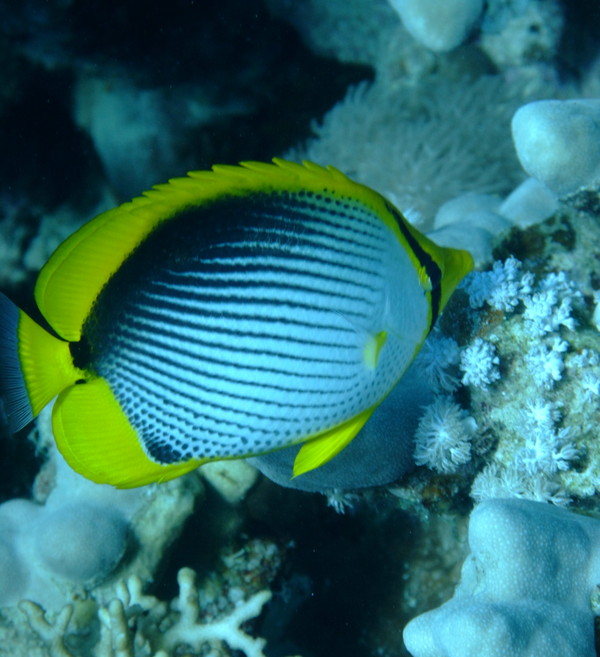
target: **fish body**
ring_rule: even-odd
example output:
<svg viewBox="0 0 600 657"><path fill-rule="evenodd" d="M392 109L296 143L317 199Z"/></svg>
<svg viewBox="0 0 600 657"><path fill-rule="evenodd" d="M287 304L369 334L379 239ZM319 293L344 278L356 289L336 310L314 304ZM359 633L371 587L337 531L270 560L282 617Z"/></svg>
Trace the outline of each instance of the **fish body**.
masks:
<svg viewBox="0 0 600 657"><path fill-rule="evenodd" d="M0 374L0 394L12 430L20 428L57 395L53 411L53 430L60 450L74 469L93 480L126 488L175 477L207 461L260 455L302 442L293 471L297 476L327 462L350 442L409 366L456 285L473 264L467 252L439 247L415 230L386 199L331 168L274 160L274 164L245 163L238 167L219 166L156 187L145 195L93 219L59 246L39 276L35 293L40 310L58 337L50 335L4 298L0 304L3 362Z"/></svg>

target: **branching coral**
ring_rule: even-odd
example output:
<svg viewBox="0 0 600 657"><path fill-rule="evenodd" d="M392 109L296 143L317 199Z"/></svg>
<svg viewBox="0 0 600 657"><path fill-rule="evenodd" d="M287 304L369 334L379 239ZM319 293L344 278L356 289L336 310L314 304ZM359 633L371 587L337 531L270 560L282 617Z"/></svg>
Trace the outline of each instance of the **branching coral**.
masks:
<svg viewBox="0 0 600 657"><path fill-rule="evenodd" d="M598 333L591 326L591 310L585 299L585 280L576 282L564 271L547 271L534 276L527 265L511 257L502 262L495 262L490 271L473 273L464 285L472 310L470 314L474 338L462 352L461 368L476 373L493 360L481 350L485 339L492 340L496 348L494 357L499 360L502 376L495 376L494 389L486 391L476 376L464 376L462 382L470 387L472 408L478 424L490 429L498 442L494 453L474 482L471 494L476 501L499 496L521 497L563 505L575 496L590 496L597 488L599 466L595 441L590 441L597 412L600 366ZM573 271L581 277L579 266Z"/></svg>
<svg viewBox="0 0 600 657"><path fill-rule="evenodd" d="M145 654L158 656L159 654L170 655L183 646L189 646L198 654L204 643L226 643L230 649L240 650L248 657L263 657L264 639L251 637L241 629L242 624L258 616L271 595L270 591L261 591L238 603L229 614L211 621L205 621L199 604L199 594L195 581L195 572L188 568L183 568L178 572L179 595L172 605L173 612L157 598L142 594L142 582L134 576L120 586L119 597L109 603L108 607L101 609L99 614L102 624L101 647L96 657L110 657L113 653L118 657L132 657Z"/></svg>
<svg viewBox="0 0 600 657"><path fill-rule="evenodd" d="M26 616L32 631L37 634L40 640L45 644L49 657L73 657L72 653L68 650L65 644L65 639L68 627L73 614L73 605L67 605L56 615L49 619L40 605L30 601L22 601L19 606L21 610Z"/></svg>
<svg viewBox="0 0 600 657"><path fill-rule="evenodd" d="M133 576L117 585L117 596L105 606L98 609L98 617L100 621L100 639L93 649L93 657L167 657L190 650L189 655L205 654L202 646L212 645L211 655L228 655L230 650L238 650L248 657L264 657L265 640L248 634L242 628L243 624L259 615L271 596L271 591L262 590L238 601L228 613L222 614L219 618L207 619L200 605L200 595L196 584L194 571L184 567L178 573L179 595L170 605L142 592L142 582L139 577ZM73 616L73 605L66 605L59 613L48 616L40 605L25 600L19 607L26 615L30 627L44 643L49 657L76 657L68 644L69 626ZM221 649L224 643L229 650Z"/></svg>

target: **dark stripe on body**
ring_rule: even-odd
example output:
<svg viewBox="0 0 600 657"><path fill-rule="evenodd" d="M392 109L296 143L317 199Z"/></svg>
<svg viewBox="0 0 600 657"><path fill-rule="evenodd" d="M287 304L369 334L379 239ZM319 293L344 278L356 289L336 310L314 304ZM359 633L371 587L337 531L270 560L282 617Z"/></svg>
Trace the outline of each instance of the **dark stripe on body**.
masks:
<svg viewBox="0 0 600 657"><path fill-rule="evenodd" d="M189 351L159 340L159 338L169 339L184 344L197 346L212 347L235 353L250 353L258 355L268 355L277 358L284 358L301 362L322 363L329 365L349 365L354 361L330 358L326 359L320 359L302 356L289 351L278 351L271 349L254 349L246 347L238 347L234 344L226 342L202 339L185 335L175 332L163 321L160 326L156 323L150 326L139 321L139 317L130 317L123 330L126 337L131 328L144 333L144 344L152 344L167 349L171 349L184 355L189 355ZM287 338L283 341L297 343L296 338ZM247 333L239 331L238 335L246 337ZM279 336L269 339L280 340ZM148 335L151 330L152 335Z"/></svg>
<svg viewBox="0 0 600 657"><path fill-rule="evenodd" d="M364 241L366 237L379 242L378 235L372 231L361 230L351 225L340 226L339 218L349 222L360 223L372 229L372 222L347 214L329 212L339 220L337 221L328 220L327 216L322 214L322 209L312 204L306 204L305 209L311 210L314 214L301 212L300 208L289 205L282 206L283 212L277 213L264 212L261 216L276 220L284 226L294 226L299 222L303 222L303 237L316 237L335 238L336 242L345 243L355 248L359 247L373 252L376 259L382 244L370 244ZM321 227L331 227L334 233L325 231ZM346 237L344 233L350 234L352 237ZM306 243L310 244L308 238Z"/></svg>
<svg viewBox="0 0 600 657"><path fill-rule="evenodd" d="M147 298L156 304L165 307L163 304L175 305L177 299L215 305L239 305L241 310L239 313L229 311L231 315L241 320L248 319L257 315L243 312L245 304L255 307L262 307L289 308L291 312L298 310L306 310L321 313L331 309L326 305L317 305L283 298L255 297L248 297L232 294L228 296L215 294L208 294L190 287L185 294L176 294L177 290L170 290L169 299L164 299L165 295L158 292L147 291ZM365 319L369 317L368 313L352 311L345 308L344 313L359 319ZM273 286L285 290L285 286ZM335 331L338 327L330 327ZM220 313L220 309L215 312Z"/></svg>
<svg viewBox="0 0 600 657"><path fill-rule="evenodd" d="M340 260L339 256L344 255L353 260L365 260L373 264L381 262L378 258L364 257L356 253L344 251L330 246L316 245L306 241L300 241L294 238L294 242L273 246L266 243L257 244L256 241L245 241L232 244L220 243L206 248L206 252L200 257L189 263L190 268L196 267L201 271L211 272L230 271L232 267L242 271L246 265L251 267L255 265L258 255L248 251L254 248L260 247L260 258L277 260L281 262L296 262L300 264L304 262L330 268L344 270L354 274L372 275L372 268L366 268ZM327 251L330 257L324 257L318 254L296 252L292 249L301 246L309 247L315 251ZM337 261L332 261L331 255L337 257ZM343 282L353 279L337 279ZM294 270L288 269L292 274Z"/></svg>
<svg viewBox="0 0 600 657"><path fill-rule="evenodd" d="M199 329L203 331L235 337L251 337L264 338L295 343L300 345L323 347L348 350L356 347L316 340L312 340L294 336L288 336L271 332L262 332L244 331L228 327L202 323L202 317L197 317L194 322L169 314L167 323L177 326L194 330ZM284 325L327 330L334 330L338 332L354 333L355 329L351 327L334 327L330 325L313 324L281 317L276 323ZM152 322L166 323L165 317L156 310L147 309L138 305L135 310L135 314L125 315L125 324L132 321L134 317L145 318ZM202 316L209 317L231 319L237 319L237 314L218 312L211 313L204 312ZM251 316L250 320L257 323L264 323L266 328L275 324L271 318ZM173 305L172 310L177 310L182 315L181 306Z"/></svg>
<svg viewBox="0 0 600 657"><path fill-rule="evenodd" d="M191 367L189 358L190 354L189 350L164 343L152 338L146 338L143 344L132 344L130 339L124 344L127 339L126 333L115 346L118 354L118 348L127 349L127 357L131 357L135 352L148 355L167 365L168 364L175 368L186 366L186 371L195 373L208 378L212 378L219 381L228 381L242 383L244 381L199 367ZM256 365L248 365L222 360L209 356L203 355L201 361L199 359L194 361L230 368L234 367L243 370L247 370L287 376L294 378L305 378L320 379L329 381L346 380L354 377L350 376L342 376L327 374L320 374L313 371L305 374L286 369ZM252 385L256 387L267 387L282 391L298 393L304 392L313 393L320 393L327 392L321 389L297 388L269 385L253 382ZM147 345L153 345L171 353L183 356L188 359L185 363L159 354L155 351L147 349ZM184 342L179 338L180 343Z"/></svg>
<svg viewBox="0 0 600 657"><path fill-rule="evenodd" d="M382 259L376 256L377 240L384 251L387 230L357 203L362 217L355 217L353 206L343 219L323 206L305 208L312 214L294 210L296 197L286 194L258 194L245 197L224 197L200 207L187 209L156 227L117 270L100 293L83 327L83 343L89 345L89 359L85 368L106 378L130 419L145 409L163 420L149 435L150 442L164 430L164 440L152 452L168 463L175 439L168 436L175 426L179 431L177 440L201 441L202 426L190 434L186 417L176 426L168 408L170 400L189 401L189 414L201 413L229 433L227 418L248 417L247 426L241 419L240 442L273 420L284 434L302 435L292 418L295 409L311 419L311 428L331 426L348 418L347 409L358 403L363 394L358 374L363 361L357 360L356 374L335 375L335 365L326 357L314 360L330 368L306 375L276 365L254 366L256 380L234 377L232 367L244 368L245 360L229 362L225 357L226 347L214 342L223 354L190 354L185 345L214 343L196 335L188 344L175 328L186 328L192 333L198 326L215 336L264 335L281 345L282 355L289 359L304 344L325 349L346 349L346 345L329 345L327 335L320 342L320 330L350 341L356 332L351 320L368 318L373 296L383 287ZM260 282L227 280L227 272L256 273L262 270L281 274L281 282L267 282L271 295L244 297L243 290L251 292ZM157 322L161 329L141 344L138 336L129 337L128 322L135 316ZM198 272L195 283L177 295L172 288L160 300L147 299L165 281L185 279L189 272ZM179 344L175 349L163 343L160 335L172 336ZM290 327L289 335L279 336L273 326ZM334 321L336 315L349 316L348 327ZM146 401L148 394L154 401L164 399L165 410ZM228 297L211 292L219 283ZM238 330L241 321L249 325L250 331ZM119 398L125 386L131 398ZM298 299L285 299L286 293L300 295ZM240 347L239 354L255 352ZM187 367L190 377L180 375ZM270 406L275 413L262 413ZM339 285L341 294L332 290Z"/></svg>
<svg viewBox="0 0 600 657"><path fill-rule="evenodd" d="M237 290L241 289L246 290L261 288L266 288L273 290L307 293L311 295L326 296L330 298L339 298L360 303L365 301L363 297L336 291L334 292L315 286L304 285L260 279L256 280L235 280L225 282L232 282ZM154 286L165 288L175 296L189 296L195 299L219 300L223 299L223 295L210 294L210 292L205 292L204 289L225 288L224 281L214 277L209 277L200 274L185 283L169 280L154 281ZM245 303L261 303L265 300L265 296L249 297L238 297L228 296L227 300L239 301ZM317 306L311 305L312 308L321 309ZM184 288L178 291L177 287ZM292 305L297 302L288 302ZM300 272L294 272L301 276ZM281 303L285 303L284 299Z"/></svg>
<svg viewBox="0 0 600 657"><path fill-rule="evenodd" d="M441 295L442 273L440 268L429 253L424 250L410 232L405 224L405 220L395 207L386 202L386 207L394 217L402 234L422 267L424 268L431 282L432 288L431 293L431 320L429 328L430 333L439 315L441 299Z"/></svg>
<svg viewBox="0 0 600 657"><path fill-rule="evenodd" d="M217 285L218 281L214 280L216 275L241 274L247 275L260 274L266 275L270 274L283 276L291 274L303 275L325 283L335 283L352 286L367 293L375 293L376 289L372 286L359 282L354 279L342 278L314 271L285 265L286 261L292 261L299 266L303 264L328 264L324 259L309 258L291 253L284 258L279 257L280 264L276 265L258 264L246 258L235 258L226 263L221 261L217 262L208 261L202 263L202 268L198 267L194 270L184 271L169 271L165 273L178 280L189 278L195 281L200 281L208 286ZM353 273L360 271L368 275L369 271L352 268Z"/></svg>
<svg viewBox="0 0 600 657"><path fill-rule="evenodd" d="M140 379L140 377L126 370L120 372L119 377L120 381L119 388L124 388L124 384L140 390L145 393L147 398L156 398L157 402L162 402L162 397L157 394L157 390L153 388L145 381ZM191 414L194 418L214 421L214 416L206 414L200 413L196 410L192 410L192 405L186 405L176 402L171 398L168 406L180 410L185 414ZM254 417L271 422L275 422L280 420L281 416L252 413L245 412L245 416ZM174 387L170 389L180 397L194 403L198 402L198 398L187 394L180 389ZM237 422L231 421L223 420L224 423L242 429L247 430L248 426ZM205 402L207 407L218 408L222 410L230 410L229 406L220 406ZM274 402L270 405L282 407L283 405ZM153 407L160 408L159 404L152 404ZM237 415L244 415L243 411L238 411ZM293 422L297 421L293 418L289 419ZM257 430L266 432L266 430L258 429ZM183 420L186 415L182 415ZM227 434L233 436L237 434Z"/></svg>
<svg viewBox="0 0 600 657"><path fill-rule="evenodd" d="M293 326L303 327L309 330L313 328L342 332L354 333L355 329L350 327L346 328L334 325L321 323L317 324L281 316L277 317L275 320L267 315L243 314L229 311L204 309L202 313L202 317L213 317L217 319L228 320L246 320L258 323L263 322L269 324L278 323ZM183 306L174 302L169 302L165 300L161 300L160 308L170 309L174 312L181 312ZM136 307L134 312L138 313L138 307ZM150 299L146 303L150 302L154 300ZM155 307L157 302L154 302Z"/></svg>

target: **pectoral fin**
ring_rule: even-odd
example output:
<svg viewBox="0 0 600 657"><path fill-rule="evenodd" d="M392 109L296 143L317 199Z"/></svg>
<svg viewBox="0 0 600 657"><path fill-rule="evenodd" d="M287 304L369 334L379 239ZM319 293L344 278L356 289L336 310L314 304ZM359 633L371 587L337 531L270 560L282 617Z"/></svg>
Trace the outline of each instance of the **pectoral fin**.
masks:
<svg viewBox="0 0 600 657"><path fill-rule="evenodd" d="M364 348L363 354L365 365L368 369L374 370L377 366L380 353L387 339L387 331L381 331L376 334L369 336Z"/></svg>

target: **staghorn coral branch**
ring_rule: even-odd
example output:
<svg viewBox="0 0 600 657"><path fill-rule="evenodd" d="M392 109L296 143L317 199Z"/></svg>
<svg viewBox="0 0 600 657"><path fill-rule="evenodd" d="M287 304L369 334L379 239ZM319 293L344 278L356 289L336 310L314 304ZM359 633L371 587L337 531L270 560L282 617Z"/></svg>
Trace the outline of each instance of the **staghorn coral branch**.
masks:
<svg viewBox="0 0 600 657"><path fill-rule="evenodd" d="M70 622L73 612L73 607L67 604L58 614L53 622L49 621L43 608L38 604L28 600L24 600L19 603L19 608L26 616L30 627L46 645L48 649L48 653L50 657L73 657L72 653L68 651L64 643L67 628Z"/></svg>
<svg viewBox="0 0 600 657"><path fill-rule="evenodd" d="M205 624L199 622L198 592L196 587L194 571L188 568L182 568L178 574L179 592L178 605L181 616L177 623L164 633L162 640L163 647L169 650L180 644L187 644L197 648L203 643L213 641L224 642L228 644L230 648L240 650L248 657L264 657L263 649L267 641L261 638L253 638L240 629L243 623L258 616L261 612L263 607L271 598L271 593L265 590L255 594L245 601L240 603L229 615L219 620Z"/></svg>

